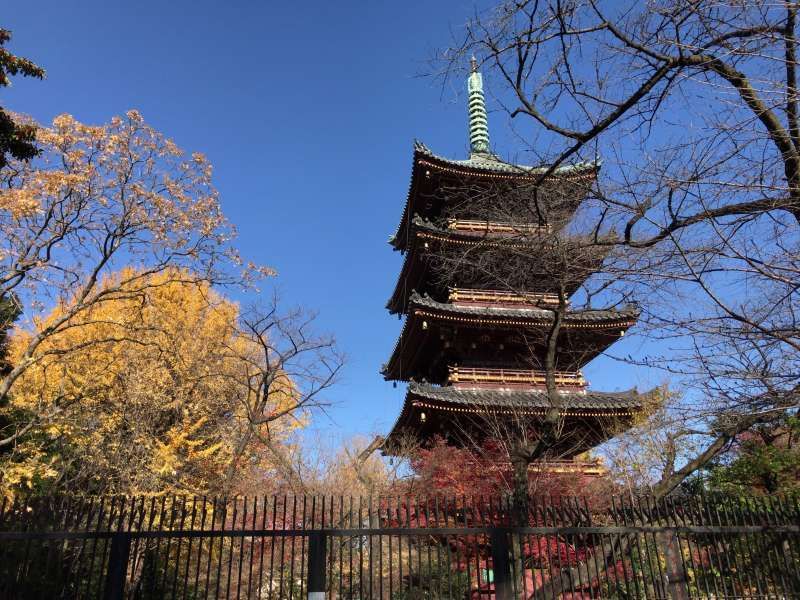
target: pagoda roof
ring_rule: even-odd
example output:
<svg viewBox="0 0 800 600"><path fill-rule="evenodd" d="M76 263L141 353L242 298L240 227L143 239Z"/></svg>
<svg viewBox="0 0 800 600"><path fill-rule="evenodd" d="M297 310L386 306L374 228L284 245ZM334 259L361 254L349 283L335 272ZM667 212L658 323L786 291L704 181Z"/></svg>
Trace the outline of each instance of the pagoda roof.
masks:
<svg viewBox="0 0 800 600"><path fill-rule="evenodd" d="M543 251L531 253L531 271L535 272L547 258L546 245L548 236L544 234L524 237L511 237L500 234L468 233L439 228L429 221L419 216L415 216L410 237L418 242L410 244L386 307L391 313L403 313L407 311L411 293L415 290L421 293L427 293L441 287L434 281L429 281L427 262L420 246L428 242L440 244L454 244L464 246L476 245L515 248L541 249ZM611 245L593 246L590 238L572 236L564 240L568 242L574 242L576 250L591 247L592 251L572 261L576 270L575 276L565 277L566 291L567 295L572 295L589 276L597 271L611 250ZM526 291L533 292L548 292L552 286L552 281L542 276L531 284ZM614 239L612 235L607 235L604 240ZM542 275L546 275L546 270L540 270ZM470 283L465 283L465 287L470 287ZM585 241L586 246L580 245Z"/></svg>
<svg viewBox="0 0 800 600"><path fill-rule="evenodd" d="M489 322L494 319L503 319L507 318L536 321L546 325L553 320L554 310L532 307L518 307L468 306L439 302L413 292L410 298L410 308L429 309L443 315L451 315L456 317L485 319ZM574 311L568 311L562 326L569 327L576 327L587 326L591 324L601 324L612 327L619 322L631 325L638 319L640 311L636 305L629 305L622 309L590 309Z"/></svg>
<svg viewBox="0 0 800 600"><path fill-rule="evenodd" d="M552 168L548 165L527 165L508 163L491 153L472 153L467 160L450 159L436 154L420 141L415 140L414 145L415 159L417 155L434 163L438 166L449 167L461 172L465 175L486 175L507 174L525 178L535 178L546 173ZM595 171L600 167L600 161L583 161L577 163L556 167L551 175L556 176L581 175Z"/></svg>
<svg viewBox="0 0 800 600"><path fill-rule="evenodd" d="M520 225L519 232L503 233L497 233L489 231L491 223L486 223L486 230L462 231L440 227L431 221L415 213L410 223L411 227L409 233L416 233L446 242L464 244L484 244L496 240L506 245L513 245L523 247L529 247L535 244L534 240L541 240L549 235L546 227L526 229ZM409 234L401 238L394 236L388 242L397 250L405 250L409 243Z"/></svg>
<svg viewBox="0 0 800 600"><path fill-rule="evenodd" d="M488 414L500 419L504 413L513 419L529 415L533 424L551 408L547 393L539 390L467 389L410 382L401 412L387 437L385 448L388 455L401 450L402 437L412 434L419 442L441 435L458 444L459 432L469 431L478 436L486 434L486 426L477 420ZM581 434L565 443L563 450L566 455L578 454L609 438L615 427L630 425L635 414L645 411L649 394L632 389L618 392L595 392L561 391L560 396L563 403L562 415L573 422L571 430L581 429Z"/></svg>
<svg viewBox="0 0 800 600"><path fill-rule="evenodd" d="M547 165L522 165L505 162L492 153L472 153L468 159L459 160L449 159L435 154L423 143L415 140L414 144L412 172L408 193L402 216L395 233L390 240L397 247L403 246L406 240L401 240L401 233L410 216L418 212L415 206L417 197L425 186L425 182L435 174L456 179L467 178L473 180L521 182L541 181L594 179L601 165L600 160L559 166L554 169ZM552 173L546 175L552 168Z"/></svg>
<svg viewBox="0 0 800 600"><path fill-rule="evenodd" d="M552 405L545 390L495 389L442 386L411 382L408 387L409 395L436 402L483 408L515 408L547 409ZM583 391L561 391L560 395L563 402L563 408L566 413L602 410L625 411L637 411L643 409L643 396L635 389L617 392Z"/></svg>
<svg viewBox="0 0 800 600"><path fill-rule="evenodd" d="M424 377L431 381L437 380L431 373L447 366L439 363L446 358L440 353L441 343L438 336L431 336L432 326L427 320L447 328L492 330L497 329L514 329L529 330L542 329L551 325L554 317L553 310L534 307L529 308L473 306L439 302L413 292L409 301L408 316L394 347L392 354L382 371L386 379L404 380ZM639 318L640 310L634 305L630 305L621 310L569 310L560 326L564 330L562 352L563 363L558 367L563 370L576 370L591 360L613 343Z"/></svg>

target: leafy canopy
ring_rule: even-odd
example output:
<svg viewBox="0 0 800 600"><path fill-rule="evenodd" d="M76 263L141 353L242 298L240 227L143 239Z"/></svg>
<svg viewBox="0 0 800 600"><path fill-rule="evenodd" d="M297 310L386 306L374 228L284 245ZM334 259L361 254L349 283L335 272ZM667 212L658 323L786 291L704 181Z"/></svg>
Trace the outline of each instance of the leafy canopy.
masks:
<svg viewBox="0 0 800 600"><path fill-rule="evenodd" d="M20 160L27 160L33 158L37 152L35 141L36 128L30 124L21 124L16 121L0 107L0 169L7 164L6 155L10 155L14 158ZM0 28L0 86L5 87L11 85L10 76L20 75L24 77L44 78L45 70L26 58L16 56L3 47L11 38L11 32L5 29Z"/></svg>
<svg viewBox="0 0 800 600"><path fill-rule="evenodd" d="M249 421L244 411L250 379L263 360L260 347L237 328L238 307L213 291L207 283L197 283L188 272L172 269L150 275L133 287L118 283L136 279L134 270L126 269L103 280L101 290L110 292L102 300L69 320L68 324L37 347L34 364L21 376L6 412L41 413L44 406L51 416L37 433L27 436L0 459L4 470L0 485L7 492L38 487L40 491L62 488L100 493L122 493L171 491L193 493L220 490L229 471L236 477L268 468L257 436L248 435ZM37 322L33 330L16 329L11 338L11 363L18 361L33 337L63 316L64 307L56 307L47 317ZM284 376L283 385L273 386L265 411L278 412L294 403L292 383ZM270 441L275 444L304 422L288 415L269 424ZM243 468L229 470L234 459Z"/></svg>

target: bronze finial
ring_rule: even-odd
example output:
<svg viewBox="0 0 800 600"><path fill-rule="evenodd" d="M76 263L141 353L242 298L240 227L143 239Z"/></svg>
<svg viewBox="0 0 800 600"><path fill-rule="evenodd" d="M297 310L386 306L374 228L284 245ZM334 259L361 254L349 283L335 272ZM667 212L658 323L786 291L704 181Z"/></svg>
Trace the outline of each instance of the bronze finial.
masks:
<svg viewBox="0 0 800 600"><path fill-rule="evenodd" d="M472 71L467 81L468 97L469 131L471 154L486 154L490 153L488 123L484 99L482 77L478 70L477 59L473 56L471 60L471 67Z"/></svg>

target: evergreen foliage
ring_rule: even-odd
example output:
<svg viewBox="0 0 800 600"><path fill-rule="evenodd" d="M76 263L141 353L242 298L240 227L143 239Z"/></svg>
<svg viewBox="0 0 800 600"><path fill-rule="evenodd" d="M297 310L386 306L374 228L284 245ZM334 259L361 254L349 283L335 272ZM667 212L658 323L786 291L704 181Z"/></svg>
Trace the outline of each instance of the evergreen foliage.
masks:
<svg viewBox="0 0 800 600"><path fill-rule="evenodd" d="M35 126L28 124L21 124L16 121L0 107L0 169L7 164L6 154L18 160L28 160L34 157L38 152L35 143ZM5 29L0 28L0 87L8 87L11 83L9 77L18 75L43 79L45 75L44 69L27 59L13 54L3 47L11 38L11 32Z"/></svg>
<svg viewBox="0 0 800 600"><path fill-rule="evenodd" d="M719 460L711 466L708 472L708 485L714 490L735 494L749 495L754 494L789 494L800 490L800 419L795 415L790 415L780 421L757 427L738 438L732 450L732 455Z"/></svg>
<svg viewBox="0 0 800 600"><path fill-rule="evenodd" d="M0 375L5 375L9 369L9 365L7 357L8 353L8 332L21 313L21 308L18 301L12 294L4 297L0 295Z"/></svg>

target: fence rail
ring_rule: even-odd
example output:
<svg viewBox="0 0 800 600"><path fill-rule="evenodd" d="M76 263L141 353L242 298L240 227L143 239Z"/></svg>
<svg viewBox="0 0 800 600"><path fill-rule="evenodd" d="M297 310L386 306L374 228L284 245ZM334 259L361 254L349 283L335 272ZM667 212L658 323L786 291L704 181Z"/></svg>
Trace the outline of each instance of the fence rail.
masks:
<svg viewBox="0 0 800 600"><path fill-rule="evenodd" d="M527 526L515 526L519 521L506 498L415 498L273 497L222 499L173 497L141 498L93 499L51 498L0 506L0 598L347 598L383 598L401 600L429 598L669 599L698 598L800 598L800 509L795 498L737 499L718 497L612 499L601 507L578 498L531 498Z"/></svg>

